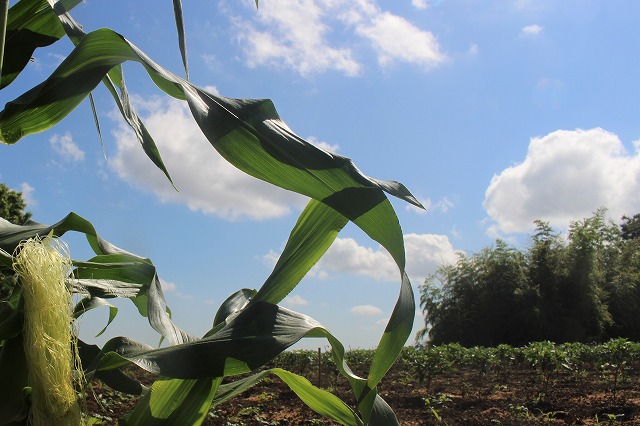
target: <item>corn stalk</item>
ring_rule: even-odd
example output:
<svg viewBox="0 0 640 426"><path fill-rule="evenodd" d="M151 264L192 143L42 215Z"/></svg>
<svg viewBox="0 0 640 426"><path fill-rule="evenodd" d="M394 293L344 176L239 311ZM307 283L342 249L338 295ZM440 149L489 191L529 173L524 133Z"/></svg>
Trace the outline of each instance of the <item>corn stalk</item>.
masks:
<svg viewBox="0 0 640 426"><path fill-rule="evenodd" d="M211 329L200 338L180 329L169 316L156 268L150 260L118 248L100 237L91 223L73 212L54 225L32 223L22 227L0 221L0 264L12 266L12 253L22 240L51 234L57 238L70 231L84 233L96 256L85 261L73 261L74 270L66 282L82 299L72 312L76 318L101 305L110 308L110 322L117 311L107 300L117 297L129 297L151 326L169 342L169 347L157 349L125 337L113 337L102 348L79 341L79 353L88 381L99 378L115 389L145 396L128 417L125 424L200 424L209 408L254 385L267 374L277 375L312 409L345 425L397 425L395 413L377 393L377 385L396 359L409 336L413 323L415 304L411 285L405 271L405 252L402 232L396 214L385 193L421 207L413 195L399 182L374 179L363 174L350 159L315 147L292 132L279 116L271 100L233 99L210 93L161 67L123 36L107 28L85 33L68 12L80 1L18 1L9 11L7 45L11 49L1 87L9 85L28 63L33 52L66 36L77 46L47 79L8 104L0 113L0 142L13 145L29 135L51 128L87 98L98 84L105 84L126 121L132 127L149 159L171 180L154 140L130 104L121 64L125 62L139 63L157 86L169 96L187 102L194 119L211 145L229 162L251 176L312 198L291 232L285 248L273 271L258 289L239 289L220 306ZM277 305L288 295L331 245L340 231L350 221L388 250L399 268L400 290L396 305L374 355L366 379L353 373L345 360L345 346L315 319ZM348 380L355 394L352 406L292 373L275 369L222 385L222 378L255 371L304 337L325 338L331 344L331 355L340 374ZM16 343L22 340L20 310L25 298L17 292L13 300L0 305L0 339L3 343L0 359L0 375L8 378L6 390L0 389L0 421L26 421L30 401L15 395L28 384L19 361L26 355ZM134 365L163 377L147 389L120 371L125 365ZM175 14L185 71L187 66L181 10L175 8Z"/></svg>

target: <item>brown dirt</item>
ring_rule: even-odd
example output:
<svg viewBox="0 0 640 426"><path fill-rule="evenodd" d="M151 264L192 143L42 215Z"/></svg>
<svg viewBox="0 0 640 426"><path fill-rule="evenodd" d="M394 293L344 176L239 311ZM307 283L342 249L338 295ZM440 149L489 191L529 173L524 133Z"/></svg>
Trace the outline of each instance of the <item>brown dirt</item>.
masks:
<svg viewBox="0 0 640 426"><path fill-rule="evenodd" d="M623 377L614 396L611 379L593 371L577 376L565 371L553 373L547 380L536 371L524 367L512 369L504 380L493 373L483 374L469 370L445 373L434 378L429 389L424 385L419 384L399 368L393 369L379 386L379 392L395 411L402 425L592 425L601 424L640 425L640 374L637 368ZM206 425L331 425L336 424L321 417L305 406L290 389L275 377L269 378L237 397L212 409L204 423ZM95 392L103 402L104 411L93 401L89 401L89 412L103 416L106 425L115 424L115 420L133 408L137 399L108 390L95 383ZM330 374L324 376L320 386L335 393L348 403L352 401L350 389L344 381Z"/></svg>

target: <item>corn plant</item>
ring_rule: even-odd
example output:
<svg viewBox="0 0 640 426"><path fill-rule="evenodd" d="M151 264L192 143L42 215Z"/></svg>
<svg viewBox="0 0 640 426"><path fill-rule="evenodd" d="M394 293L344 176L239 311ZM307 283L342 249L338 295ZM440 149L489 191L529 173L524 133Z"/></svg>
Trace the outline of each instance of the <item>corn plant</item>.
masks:
<svg viewBox="0 0 640 426"><path fill-rule="evenodd" d="M339 423L349 425L398 424L396 416L377 391L377 386L394 362L411 332L415 309L414 295L405 270L404 242L397 216L385 193L420 207L420 202L400 183L366 177L348 158L317 148L293 133L281 118L270 100L234 99L213 94L162 68L121 34L105 28L86 33L69 13L81 0L18 0L3 16L0 45L7 46L0 54L0 89L10 85L28 64L33 53L67 36L76 47L49 77L6 105L0 113L0 142L11 146L29 135L53 127L83 101L101 83L106 86L126 122L131 126L148 158L171 180L154 140L130 102L121 66L125 61L139 64L163 93L187 103L195 121L216 151L240 170L256 178L309 197L310 201L302 212L273 271L257 289L240 289L221 303L210 330L199 338L178 327L171 318L160 285L159 272L151 260L117 247L102 238L89 221L72 212L51 226L31 221L22 227L0 220L0 265L22 272L14 263L23 255L22 241L47 237L56 239L71 231L84 234L95 256L87 260L71 260L72 270L65 278L65 286L80 300L71 312L72 319L100 306L110 308L110 322L117 312L108 299L128 298L169 345L158 349L126 337L112 337L102 348L78 339L72 374L90 380L100 379L115 390L143 396L137 406L120 423L130 425L200 424L212 406L228 400L271 374L283 380L311 409ZM344 345L316 320L277 305L288 295L325 252L349 220L388 250L399 268L400 288L397 303L364 378L353 373L346 361ZM35 390L40 384L30 373L25 325L29 320L27 278L19 274L16 288L9 300L0 302L0 424L27 424L35 408ZM259 369L302 338L323 338L328 341L335 370L347 379L353 391L355 401L350 405L298 375L280 368ZM159 379L148 388L121 372L129 364L158 375ZM186 76L188 72L180 0L174 0L178 38ZM61 334L74 336L72 324L65 324ZM222 379L246 373L255 373L230 382Z"/></svg>
<svg viewBox="0 0 640 426"><path fill-rule="evenodd" d="M600 369L610 377L611 387L612 403L615 403L619 383L625 370L632 359L634 346L632 342L624 338L612 339L599 346L599 351Z"/></svg>
<svg viewBox="0 0 640 426"><path fill-rule="evenodd" d="M563 344L562 346L564 354L564 359L562 366L566 369L573 372L573 379L578 381L581 376L585 375L590 366L595 362L596 356L596 352L593 347L583 343L577 342Z"/></svg>
<svg viewBox="0 0 640 426"><path fill-rule="evenodd" d="M401 358L403 365L416 376L420 385L425 385L426 390L430 392L432 381L437 375L446 371L450 368L452 363L448 358L446 348L439 346L433 346L431 347L423 347L419 348L411 347L407 347L402 353Z"/></svg>
<svg viewBox="0 0 640 426"><path fill-rule="evenodd" d="M515 359L515 349L509 345L505 344L499 344L494 350L494 355L496 359L495 367L499 376L503 383L506 383L508 379L509 371L510 366L514 363Z"/></svg>
<svg viewBox="0 0 640 426"><path fill-rule="evenodd" d="M466 364L470 366L478 372L477 378L479 382L482 381L485 376L494 365L498 362L494 353L490 348L475 346L466 350L465 357Z"/></svg>
<svg viewBox="0 0 640 426"><path fill-rule="evenodd" d="M526 362L533 368L541 373L543 380L543 390L542 395L547 395L552 374L555 373L562 364L563 360L563 355L560 350L560 349L555 343L547 341L533 342L527 346L524 354Z"/></svg>

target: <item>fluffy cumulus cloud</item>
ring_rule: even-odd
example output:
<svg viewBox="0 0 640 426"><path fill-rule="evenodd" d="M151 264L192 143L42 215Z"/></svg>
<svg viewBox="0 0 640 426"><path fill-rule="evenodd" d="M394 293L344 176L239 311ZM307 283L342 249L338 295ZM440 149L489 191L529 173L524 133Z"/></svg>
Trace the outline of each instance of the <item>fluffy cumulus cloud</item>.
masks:
<svg viewBox="0 0 640 426"><path fill-rule="evenodd" d="M428 69L446 60L446 55L442 53L438 41L431 32L419 28L406 19L383 10L372 0L349 1L345 0L321 0L313 2L308 0L274 0L261 5L261 12L250 22L236 16L233 21L242 30L238 40L244 51L247 64L251 67L264 66L291 68L304 76L330 70L337 71L349 76L361 74L362 64L357 58L364 54L361 48L373 49L380 64L385 66L397 62L413 63ZM422 0L413 0L415 8L425 8L427 4ZM339 33L341 42L331 37Z"/></svg>
<svg viewBox="0 0 640 426"><path fill-rule="evenodd" d="M398 267L385 249L381 247L375 249L361 245L352 238L338 238L312 271L315 276L323 278L335 273L344 273L368 277L380 281L399 281ZM407 262L407 272L413 282L419 282L434 271L444 263L454 263L457 259L457 253L446 236L430 234L408 234L404 236Z"/></svg>
<svg viewBox="0 0 640 426"><path fill-rule="evenodd" d="M492 233L504 232L508 233L530 231L534 219L541 219L549 222L554 227L565 228L570 221L587 217L600 207L606 207L613 218L636 213L640 204L640 141L634 143L635 152L629 153L616 135L599 128L588 130L560 130L531 140L526 157L521 163L505 169L493 178L486 192L484 207L494 223L490 229Z"/></svg>
<svg viewBox="0 0 640 426"><path fill-rule="evenodd" d="M72 136L68 131L62 135L56 134L52 136L49 140L50 145L52 148L63 160L71 162L79 162L84 160L85 154L73 140Z"/></svg>
<svg viewBox="0 0 640 426"><path fill-rule="evenodd" d="M357 75L360 71L360 67L349 48L332 46L327 38L331 29L326 21L330 3L326 1L275 0L264 3L254 22L237 21L242 30L239 40L245 51L248 65L254 67L262 65L273 66L282 66L293 69L304 75L327 70L336 70L350 76Z"/></svg>
<svg viewBox="0 0 640 426"><path fill-rule="evenodd" d="M245 218L260 220L286 215L292 206L302 207L306 200L301 196L273 186L242 173L221 157L204 137L192 118L185 104L172 100L153 99L148 101L137 99L137 104L146 125L154 138L165 163L179 192L175 190L161 172L149 161L132 132L123 124L115 133L117 151L110 161L110 166L122 179L153 193L162 201L186 204L191 210L215 215L230 220Z"/></svg>

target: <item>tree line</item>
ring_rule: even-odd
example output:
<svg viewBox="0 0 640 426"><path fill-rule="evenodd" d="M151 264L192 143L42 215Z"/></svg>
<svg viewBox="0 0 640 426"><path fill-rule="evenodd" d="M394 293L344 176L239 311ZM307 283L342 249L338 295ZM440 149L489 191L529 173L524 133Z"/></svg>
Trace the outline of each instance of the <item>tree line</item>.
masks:
<svg viewBox="0 0 640 426"><path fill-rule="evenodd" d="M442 266L420 286L420 304L424 315L425 327L417 333L417 341L427 341L435 345L456 342L464 346L494 346L500 344L519 346L535 341L547 340L559 343L568 342L600 342L619 337L640 341L640 213L631 217L623 216L619 224L606 217L606 209L599 209L592 216L570 224L567 235L563 236L542 220L535 221L535 230L526 249L518 249L499 239L491 246L471 255L461 255L455 264Z"/></svg>
<svg viewBox="0 0 640 426"><path fill-rule="evenodd" d="M31 219L31 212L25 212L26 204L22 196L22 193L11 189L4 184L0 182L0 218L8 221L14 224L24 225ZM12 270L6 266L0 265L0 302L6 299L10 296L14 283L14 274Z"/></svg>

